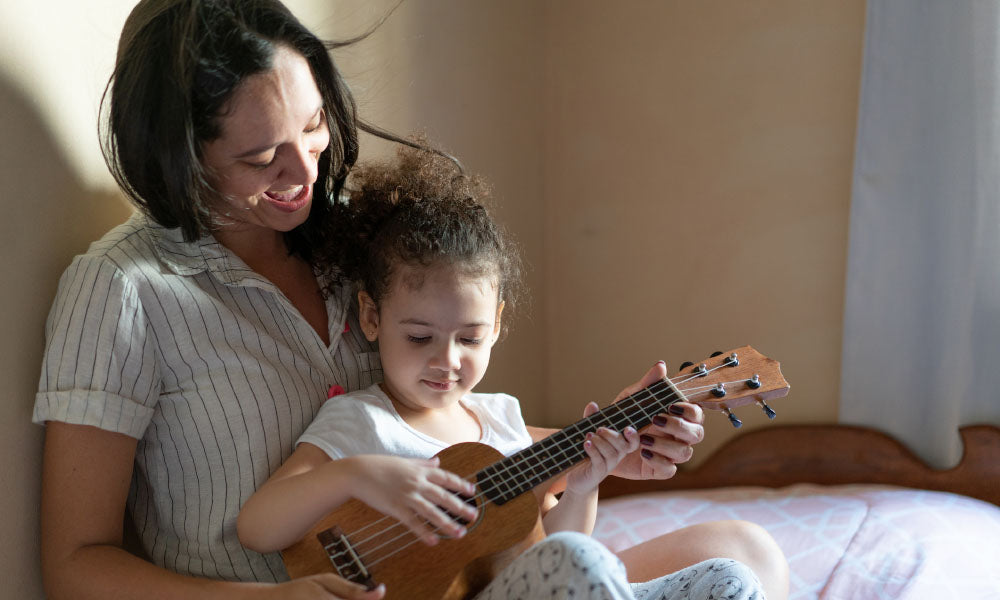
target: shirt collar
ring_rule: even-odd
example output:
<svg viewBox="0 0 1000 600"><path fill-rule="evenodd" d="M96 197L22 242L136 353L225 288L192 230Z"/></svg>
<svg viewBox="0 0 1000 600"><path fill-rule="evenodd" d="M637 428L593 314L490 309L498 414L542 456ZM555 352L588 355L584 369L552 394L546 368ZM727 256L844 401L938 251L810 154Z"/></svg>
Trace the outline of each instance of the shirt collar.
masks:
<svg viewBox="0 0 1000 600"><path fill-rule="evenodd" d="M256 273L241 259L220 243L210 233L192 242L185 242L181 228L165 228L147 217L142 216L147 222L155 251L164 265L177 275L190 276L208 271L226 285L256 285L260 287L274 287L271 283Z"/></svg>

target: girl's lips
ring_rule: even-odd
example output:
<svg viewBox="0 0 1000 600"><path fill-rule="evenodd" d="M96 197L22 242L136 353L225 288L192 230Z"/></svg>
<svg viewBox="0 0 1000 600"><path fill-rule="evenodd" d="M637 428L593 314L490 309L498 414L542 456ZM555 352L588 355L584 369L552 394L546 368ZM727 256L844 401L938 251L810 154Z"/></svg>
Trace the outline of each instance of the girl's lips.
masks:
<svg viewBox="0 0 1000 600"><path fill-rule="evenodd" d="M291 190L284 192L265 192L263 196L271 206L283 212L291 213L300 210L309 204L311 200L311 185L302 185L297 191Z"/></svg>
<svg viewBox="0 0 1000 600"><path fill-rule="evenodd" d="M444 381L422 380L424 384L434 390L439 391L448 391L454 387L457 382L455 381Z"/></svg>

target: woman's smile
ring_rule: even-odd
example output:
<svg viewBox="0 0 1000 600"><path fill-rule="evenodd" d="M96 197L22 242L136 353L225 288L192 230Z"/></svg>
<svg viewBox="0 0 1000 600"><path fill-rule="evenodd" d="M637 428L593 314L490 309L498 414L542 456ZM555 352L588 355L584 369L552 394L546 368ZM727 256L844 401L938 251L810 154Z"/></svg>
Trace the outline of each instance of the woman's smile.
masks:
<svg viewBox="0 0 1000 600"><path fill-rule="evenodd" d="M312 185L301 185L284 191L268 191L264 193L264 197L269 203L273 207L281 211L291 213L300 210L310 204Z"/></svg>

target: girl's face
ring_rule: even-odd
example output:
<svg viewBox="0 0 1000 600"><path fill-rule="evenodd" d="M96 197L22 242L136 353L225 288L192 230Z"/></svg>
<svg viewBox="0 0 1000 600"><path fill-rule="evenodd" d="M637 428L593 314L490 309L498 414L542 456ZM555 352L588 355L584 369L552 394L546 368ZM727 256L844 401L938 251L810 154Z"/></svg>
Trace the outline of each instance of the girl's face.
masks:
<svg viewBox="0 0 1000 600"><path fill-rule="evenodd" d="M493 277L465 275L451 266L438 266L427 269L402 266L394 275L389 292L378 308L365 291L359 293L361 325L369 341L378 340L386 390L402 411L420 412L450 407L479 383L486 371L492 347L499 335L503 303L498 303L497 285Z"/></svg>
<svg viewBox="0 0 1000 600"><path fill-rule="evenodd" d="M236 89L225 113L220 118L221 136L202 147L204 165L209 172L210 182L222 196L217 209L232 228L262 228L285 232L303 223L308 216L312 198L312 185L317 177L318 156L329 145L330 137L323 111L323 100L305 58L286 46L277 46L272 69L249 77Z"/></svg>

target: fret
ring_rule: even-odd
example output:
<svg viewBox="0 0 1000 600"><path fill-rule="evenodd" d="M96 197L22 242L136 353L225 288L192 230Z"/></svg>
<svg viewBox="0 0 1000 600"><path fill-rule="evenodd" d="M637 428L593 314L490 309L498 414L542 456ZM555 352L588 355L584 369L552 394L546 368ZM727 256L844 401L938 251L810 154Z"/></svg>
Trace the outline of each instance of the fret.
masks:
<svg viewBox="0 0 1000 600"><path fill-rule="evenodd" d="M480 488L489 500L497 504L502 504L566 470L587 457L582 445L587 433L593 432L602 426L620 432L629 425L639 430L651 423L653 416L663 411L672 403L685 399L679 390L668 380L662 380L580 420L523 450L482 469L475 477Z"/></svg>

